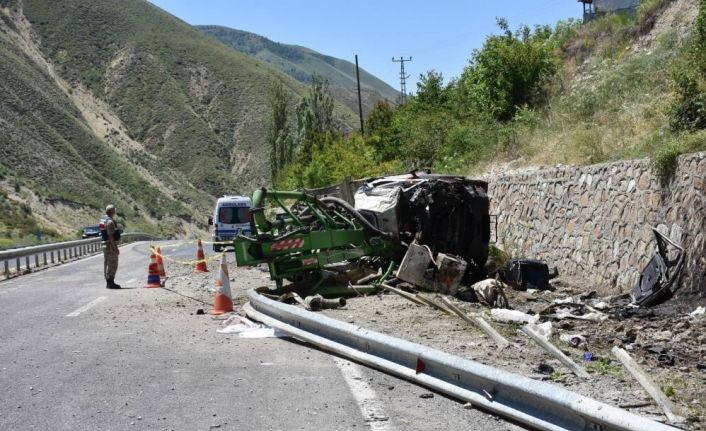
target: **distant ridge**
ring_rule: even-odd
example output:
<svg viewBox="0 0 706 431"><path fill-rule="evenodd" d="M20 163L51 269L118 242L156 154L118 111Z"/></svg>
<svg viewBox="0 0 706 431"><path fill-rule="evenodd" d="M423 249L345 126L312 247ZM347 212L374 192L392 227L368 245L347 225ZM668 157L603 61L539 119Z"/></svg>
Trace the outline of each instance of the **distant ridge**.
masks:
<svg viewBox="0 0 706 431"><path fill-rule="evenodd" d="M221 26L209 25L195 27L205 34L243 53L254 57L280 70L300 82L306 84L310 82L312 74L320 74L329 80L333 95L353 110L357 112L357 93L355 63L325 55L305 47L278 43L257 34ZM364 70L361 65L361 89L364 111L368 112L377 100L386 99L394 102L398 96L399 92L383 81Z"/></svg>

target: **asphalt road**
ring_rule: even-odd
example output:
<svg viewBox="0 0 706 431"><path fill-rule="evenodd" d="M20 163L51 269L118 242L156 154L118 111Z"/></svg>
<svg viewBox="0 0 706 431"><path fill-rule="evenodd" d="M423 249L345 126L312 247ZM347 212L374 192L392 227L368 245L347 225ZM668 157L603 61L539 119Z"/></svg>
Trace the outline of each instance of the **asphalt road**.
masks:
<svg viewBox="0 0 706 431"><path fill-rule="evenodd" d="M221 322L193 312L201 304L163 289L144 289L148 259L147 244L139 243L122 247L117 281L125 287L120 290L104 289L101 255L51 268L0 283L0 430L133 430L137 429L196 430L221 429L244 430L454 430L519 429L483 412L464 409L460 403L418 387L291 340L275 338L247 339L215 332ZM193 249L181 249L182 256L193 256Z"/></svg>

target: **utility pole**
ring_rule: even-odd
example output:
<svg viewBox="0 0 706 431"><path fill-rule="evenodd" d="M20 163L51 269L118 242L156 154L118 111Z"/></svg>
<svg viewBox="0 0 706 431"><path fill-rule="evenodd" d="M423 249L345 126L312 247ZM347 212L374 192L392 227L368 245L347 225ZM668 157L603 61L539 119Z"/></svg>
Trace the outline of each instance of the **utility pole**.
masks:
<svg viewBox="0 0 706 431"><path fill-rule="evenodd" d="M401 96L401 104L404 104L406 101L406 80L410 76L405 74L404 63L412 60L411 56L407 59L401 56L399 60L398 60L393 57L392 60L394 62L399 62L401 66L400 74Z"/></svg>
<svg viewBox="0 0 706 431"><path fill-rule="evenodd" d="M357 86L358 98L358 102L360 122L360 129L361 135L364 135L364 125L361 94L360 79L358 61L358 57L356 53L355 57L356 73Z"/></svg>

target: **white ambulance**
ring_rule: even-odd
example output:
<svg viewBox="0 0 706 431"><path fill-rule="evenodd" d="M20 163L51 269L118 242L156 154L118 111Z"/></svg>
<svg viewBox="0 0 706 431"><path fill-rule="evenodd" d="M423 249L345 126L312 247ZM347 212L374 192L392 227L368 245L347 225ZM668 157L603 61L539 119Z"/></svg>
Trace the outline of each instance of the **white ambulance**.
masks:
<svg viewBox="0 0 706 431"><path fill-rule="evenodd" d="M237 234L250 235L251 231L250 222L251 218L250 209L252 205L250 197L237 195L225 195L217 200L214 210L213 215L209 217L208 224L213 226L213 231L212 238L214 242L232 242ZM213 244L214 251L219 252L227 246L226 244Z"/></svg>

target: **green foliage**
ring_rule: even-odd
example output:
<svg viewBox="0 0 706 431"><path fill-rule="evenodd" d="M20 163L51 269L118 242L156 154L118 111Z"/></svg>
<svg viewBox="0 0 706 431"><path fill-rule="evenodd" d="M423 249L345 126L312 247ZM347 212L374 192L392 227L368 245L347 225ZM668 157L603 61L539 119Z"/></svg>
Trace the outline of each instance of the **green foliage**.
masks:
<svg viewBox="0 0 706 431"><path fill-rule="evenodd" d="M610 358L600 356L595 361L589 362L585 369L590 373L594 373L606 375L612 375L618 378L622 378L622 368L614 363Z"/></svg>
<svg viewBox="0 0 706 431"><path fill-rule="evenodd" d="M673 84L677 94L677 99L671 108L671 114L670 127L676 131L694 131L706 129L706 0L700 0L700 7L695 30L691 40L685 50L685 54L682 61L676 63L672 68L672 76Z"/></svg>
<svg viewBox="0 0 706 431"><path fill-rule="evenodd" d="M285 90L282 82L275 82L270 90L269 105L271 113L268 119L267 138L270 148L270 159L271 177L276 178L278 173L287 163L291 162L294 152L294 144L289 124L289 112L291 103L291 97Z"/></svg>
<svg viewBox="0 0 706 431"><path fill-rule="evenodd" d="M651 159L651 169L664 185L673 177L676 170L678 157L684 153L706 150L706 131L692 134L684 134L671 139L663 146L657 150Z"/></svg>
<svg viewBox="0 0 706 431"><path fill-rule="evenodd" d="M470 64L464 71L460 80L460 85L470 108L486 113L499 121L508 121L513 117L518 108L525 106L535 107L540 105L546 100L548 83L557 71L557 60L553 53L550 38L552 32L549 27L536 27L533 31L525 25L513 33L504 19L498 19L498 25L504 34L489 36L481 49L474 52Z"/></svg>
<svg viewBox="0 0 706 431"><path fill-rule="evenodd" d="M389 172L395 164L387 163L379 164L373 161L372 150L361 137L353 137L349 138L339 138L334 141L323 150L316 153L311 163L304 172L305 184L311 187L323 186L334 183L346 177L360 178Z"/></svg>
<svg viewBox="0 0 706 431"><path fill-rule="evenodd" d="M296 146L298 150L297 155L298 160L305 164L310 162L314 151L318 151L322 149L330 138L330 133L334 132L333 101L327 78L314 74L308 95L302 99L296 110L297 126Z"/></svg>

